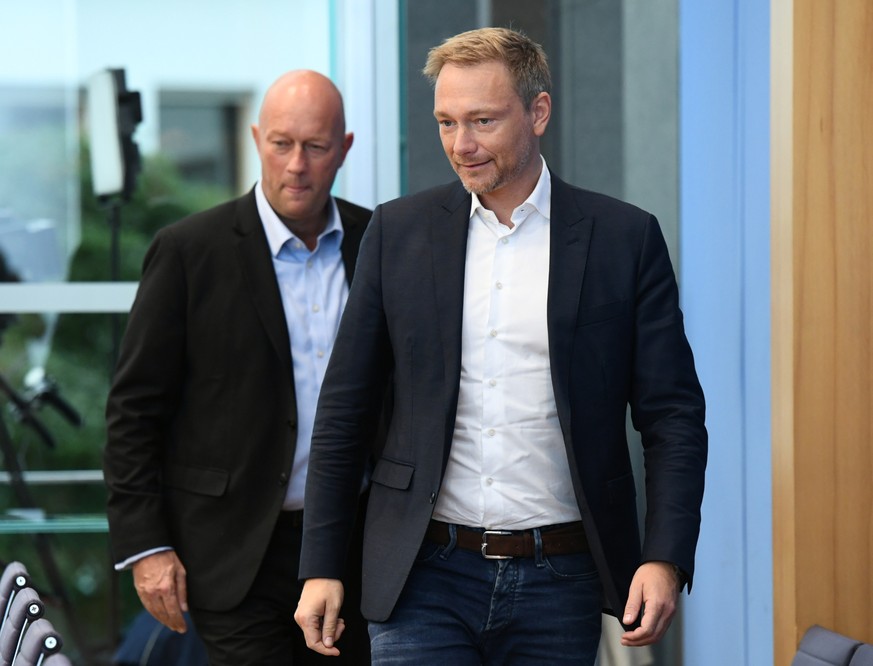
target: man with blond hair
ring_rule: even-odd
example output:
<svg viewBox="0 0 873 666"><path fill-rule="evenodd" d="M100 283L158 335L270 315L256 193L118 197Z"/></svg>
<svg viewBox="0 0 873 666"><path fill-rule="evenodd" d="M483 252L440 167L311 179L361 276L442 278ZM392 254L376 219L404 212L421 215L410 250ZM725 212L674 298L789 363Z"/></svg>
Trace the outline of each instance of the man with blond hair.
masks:
<svg viewBox="0 0 873 666"><path fill-rule="evenodd" d="M605 608L625 625L621 643L636 647L659 641L670 624L681 588L692 581L707 449L703 396L685 335L676 282L660 227L653 216L628 204L565 184L547 168L539 147L552 112L549 68L542 48L515 30L488 28L460 34L430 51L424 73L434 82L434 110L443 148L460 181L378 206L362 243L358 272L323 385L312 444L300 574L306 580L296 617L313 649L332 655L343 594L341 551L353 524L356 480L364 462L367 433L383 383L392 380L395 399L386 445L374 468L365 534L362 610L369 623L373 664L593 664ZM627 405L645 446L647 507L644 540L640 540L625 423Z"/></svg>
<svg viewBox="0 0 873 666"><path fill-rule="evenodd" d="M118 568L132 568L135 587L145 608L161 623L178 632L187 630L183 613L189 609L196 629L206 645L211 666L319 663L323 659L306 648L292 618L299 590L297 575L310 437L318 392L347 295L359 243L371 211L330 196L330 189L354 138L346 132L341 94L330 80L315 71L299 70L284 74L268 89L252 132L262 165L261 178L246 195L170 225L158 233L145 258L142 278L129 320L107 406L108 438L105 457L111 544ZM344 609L346 664L369 664L366 627L358 612L360 541L350 537L350 596Z"/></svg>

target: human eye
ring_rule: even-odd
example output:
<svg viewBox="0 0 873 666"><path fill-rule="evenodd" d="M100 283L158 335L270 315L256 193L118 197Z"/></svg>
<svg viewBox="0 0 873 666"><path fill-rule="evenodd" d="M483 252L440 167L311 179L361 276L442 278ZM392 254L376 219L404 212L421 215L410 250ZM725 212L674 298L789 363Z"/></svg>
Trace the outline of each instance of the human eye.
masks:
<svg viewBox="0 0 873 666"><path fill-rule="evenodd" d="M321 143L311 143L307 145L307 149L312 153L318 155L325 154L329 149L329 145Z"/></svg>
<svg viewBox="0 0 873 666"><path fill-rule="evenodd" d="M453 121L446 119L440 119L439 118L438 123L441 128L448 129L453 127L455 123Z"/></svg>
<svg viewBox="0 0 873 666"><path fill-rule="evenodd" d="M488 126L492 124L493 124L494 120L495 119L489 118L477 118L475 122L479 126Z"/></svg>

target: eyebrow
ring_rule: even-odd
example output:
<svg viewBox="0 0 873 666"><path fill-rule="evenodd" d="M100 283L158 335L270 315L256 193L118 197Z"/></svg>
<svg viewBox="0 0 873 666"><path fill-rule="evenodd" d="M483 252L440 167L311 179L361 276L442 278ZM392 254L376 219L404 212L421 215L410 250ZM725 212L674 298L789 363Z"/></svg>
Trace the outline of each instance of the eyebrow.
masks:
<svg viewBox="0 0 873 666"><path fill-rule="evenodd" d="M276 138L292 138L291 133L278 129L271 129L265 134L265 138L268 140ZM304 143L309 142L332 142L332 137L325 135L319 135L315 136L309 136L299 140Z"/></svg>
<svg viewBox="0 0 873 666"><path fill-rule="evenodd" d="M503 111L503 107L488 107L476 108L461 115L468 117L492 117L498 115ZM436 117L443 116L452 116L448 112L435 108L432 114Z"/></svg>

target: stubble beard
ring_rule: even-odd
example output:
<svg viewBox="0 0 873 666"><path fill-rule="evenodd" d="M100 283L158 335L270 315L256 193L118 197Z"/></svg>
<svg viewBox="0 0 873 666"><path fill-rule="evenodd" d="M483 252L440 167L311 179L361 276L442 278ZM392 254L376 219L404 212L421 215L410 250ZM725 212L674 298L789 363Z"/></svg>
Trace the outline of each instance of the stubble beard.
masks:
<svg viewBox="0 0 873 666"><path fill-rule="evenodd" d="M509 172L498 169L490 179L480 185L473 183L467 182L455 166L455 170L459 177L465 190L469 193L481 196L489 194L509 183L516 179L522 172L529 163L532 151L532 146L528 142L525 146L524 152Z"/></svg>

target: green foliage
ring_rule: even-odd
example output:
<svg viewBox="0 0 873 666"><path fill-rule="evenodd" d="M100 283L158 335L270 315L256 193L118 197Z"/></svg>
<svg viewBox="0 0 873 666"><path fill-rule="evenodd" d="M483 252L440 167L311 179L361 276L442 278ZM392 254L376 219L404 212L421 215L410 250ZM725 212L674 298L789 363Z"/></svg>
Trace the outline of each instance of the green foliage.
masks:
<svg viewBox="0 0 873 666"><path fill-rule="evenodd" d="M137 281L143 255L154 234L162 227L196 211L206 209L228 198L231 194L223 188L184 181L173 164L163 156L155 155L144 158L143 167L137 179L137 186L129 202L123 203L120 212L120 232L121 244L120 279L124 281ZM72 263L70 281L108 280L111 236L108 220L109 210L94 196L90 175L88 151L86 145L82 150L81 171L82 241Z"/></svg>

